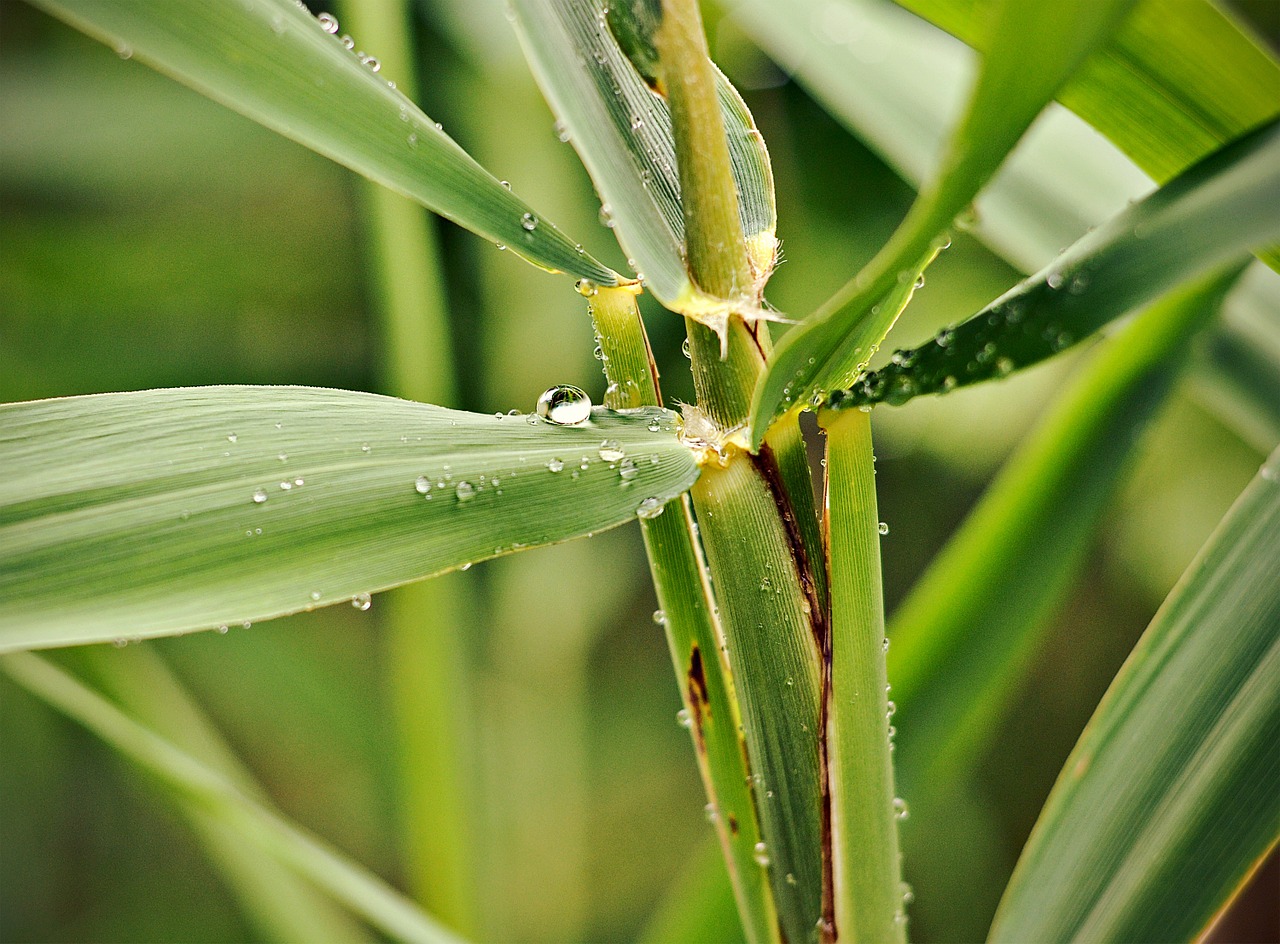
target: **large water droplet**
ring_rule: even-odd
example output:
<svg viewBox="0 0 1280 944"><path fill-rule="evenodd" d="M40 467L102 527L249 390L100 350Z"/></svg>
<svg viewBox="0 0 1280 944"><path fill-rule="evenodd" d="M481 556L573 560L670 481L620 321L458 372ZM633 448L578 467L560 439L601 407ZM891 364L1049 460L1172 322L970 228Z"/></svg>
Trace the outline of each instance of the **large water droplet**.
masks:
<svg viewBox="0 0 1280 944"><path fill-rule="evenodd" d="M459 502L465 502L471 500L475 494L475 488L469 483L465 481L460 481L455 488L455 493Z"/></svg>
<svg viewBox="0 0 1280 944"><path fill-rule="evenodd" d="M317 15L317 20L319 24L326 33L332 34L336 33L339 28L338 20L331 14L327 12L323 12Z"/></svg>
<svg viewBox="0 0 1280 944"><path fill-rule="evenodd" d="M430 480L427 476L419 476L415 481L415 489L419 494L426 495L432 490L432 484Z"/></svg>
<svg viewBox="0 0 1280 944"><path fill-rule="evenodd" d="M655 624L662 626L666 625L667 617L665 611L661 609L658 609L653 612L652 617Z"/></svg>
<svg viewBox="0 0 1280 944"><path fill-rule="evenodd" d="M590 417L591 401L587 394L580 388L570 385L558 385L545 391L540 397L537 404L537 413L544 419L556 425L576 425L584 422Z"/></svg>
<svg viewBox="0 0 1280 944"><path fill-rule="evenodd" d="M692 727L692 717L688 709L682 708L677 713L676 718L679 725L687 729Z"/></svg>
<svg viewBox="0 0 1280 944"><path fill-rule="evenodd" d="M547 462L547 469L553 473L557 473L563 470L564 464L562 460L558 458L554 458Z"/></svg>
<svg viewBox="0 0 1280 944"><path fill-rule="evenodd" d="M530 232L534 231L538 225L538 220L533 214L526 212L521 216L521 225L524 230Z"/></svg>
<svg viewBox="0 0 1280 944"><path fill-rule="evenodd" d="M624 458L619 465L619 474L624 484L629 483L637 477L640 472L631 458Z"/></svg>
<svg viewBox="0 0 1280 944"><path fill-rule="evenodd" d="M372 599L370 593L360 593L352 597L351 604L353 607L361 611L366 611L370 609L372 603Z"/></svg>
<svg viewBox="0 0 1280 944"><path fill-rule="evenodd" d="M598 451L600 458L606 462L616 462L624 458L625 452L617 440L611 439L606 439L602 443Z"/></svg>
<svg viewBox="0 0 1280 944"><path fill-rule="evenodd" d="M888 534L890 529L887 522L879 522L877 530L879 534L883 536Z"/></svg>
<svg viewBox="0 0 1280 944"><path fill-rule="evenodd" d="M254 491L252 495L252 501L256 504L260 504L265 503L268 499L268 494L266 490L262 488L259 488Z"/></svg>

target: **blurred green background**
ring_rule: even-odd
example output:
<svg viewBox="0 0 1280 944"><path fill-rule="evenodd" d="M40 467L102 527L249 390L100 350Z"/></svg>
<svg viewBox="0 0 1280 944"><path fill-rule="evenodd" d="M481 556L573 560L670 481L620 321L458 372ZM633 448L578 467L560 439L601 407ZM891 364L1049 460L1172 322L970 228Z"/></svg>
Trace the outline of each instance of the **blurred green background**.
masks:
<svg viewBox="0 0 1280 944"><path fill-rule="evenodd" d="M12 0L0 0L0 401L210 383L285 383L378 390L381 345L354 175ZM451 576L475 602L465 630L476 720L468 753L484 821L475 843L486 939L632 941L666 891L701 860L711 833L687 735L673 718L679 705L636 527L584 541L523 554ZM915 815L905 823L916 939L953 940L979 935L1057 771L1109 679L1185 564L1256 468L1261 456L1187 396L1178 395L1150 436L1065 611L985 753L981 773L944 817ZM0 938L7 941L257 940L184 822L152 786L92 737L0 678ZM143 644L165 657L285 812L394 882L403 880L384 639L377 600L367 614L343 606L249 628ZM913 193L756 50L737 27L708 13L714 53L747 97L773 156L785 257L767 294L781 310L803 316L846 280L892 230ZM624 257L597 219L598 199L526 72L499 2L430 1L414 7L424 109L485 165L606 262L621 268ZM992 386L876 412L887 605L892 609L1083 352ZM446 223L437 222L461 396L452 406L486 412L529 408L549 384L577 383L599 400L604 389L583 304L564 279L545 274ZM1007 288L1018 275L972 239L957 238L894 333L905 343L974 310ZM692 398L678 319L649 304L645 310L668 401Z"/></svg>

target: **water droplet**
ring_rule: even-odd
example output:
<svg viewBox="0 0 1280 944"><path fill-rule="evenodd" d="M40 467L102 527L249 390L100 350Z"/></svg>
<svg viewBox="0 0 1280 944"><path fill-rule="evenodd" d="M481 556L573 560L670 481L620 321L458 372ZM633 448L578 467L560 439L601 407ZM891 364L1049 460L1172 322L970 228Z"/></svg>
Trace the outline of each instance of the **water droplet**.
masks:
<svg viewBox="0 0 1280 944"><path fill-rule="evenodd" d="M293 487L293 482L288 480L282 480L279 484L280 489L283 491L290 491Z"/></svg>
<svg viewBox="0 0 1280 944"><path fill-rule="evenodd" d="M459 566L459 570L464 572L470 570L472 566L472 562L467 562Z"/></svg>
<svg viewBox="0 0 1280 944"><path fill-rule="evenodd" d="M901 895L901 899L904 905L909 905L913 903L915 899L913 888L908 882L901 882L899 887Z"/></svg>
<svg viewBox="0 0 1280 944"><path fill-rule="evenodd" d="M310 599L314 602L318 602L321 598L321 594L319 590L315 590L310 592Z"/></svg>
<svg viewBox="0 0 1280 944"><path fill-rule="evenodd" d="M643 126L644 122L642 117L638 115L632 115L630 122L630 126L633 131L639 131Z"/></svg>
<svg viewBox="0 0 1280 944"><path fill-rule="evenodd" d="M469 483L465 481L460 481L455 488L455 492L457 499L460 503L470 500L474 497L476 489Z"/></svg>
<svg viewBox="0 0 1280 944"><path fill-rule="evenodd" d="M260 504L265 503L268 499L268 494L265 489L259 488L254 491L252 495L252 501L256 504Z"/></svg>
<svg viewBox="0 0 1280 944"><path fill-rule="evenodd" d="M371 608L372 600L370 593L360 593L352 597L351 601L351 605L358 610L362 611L366 611Z"/></svg>
<svg viewBox="0 0 1280 944"><path fill-rule="evenodd" d="M769 855L767 846L765 842L761 841L755 844L753 848L753 857L755 861L760 867L765 868L769 867L771 863L771 859Z"/></svg>
<svg viewBox="0 0 1280 944"><path fill-rule="evenodd" d="M624 458L619 465L619 474L624 484L628 484L637 477L639 471L634 462L631 458Z"/></svg>
<svg viewBox="0 0 1280 944"><path fill-rule="evenodd" d="M606 439L601 444L598 451L600 458L607 462L616 462L622 459L625 455L624 450L616 440L610 439Z"/></svg>
<svg viewBox="0 0 1280 944"><path fill-rule="evenodd" d="M426 495L432 490L432 484L427 476L418 476L415 481L415 490L420 494Z"/></svg>
<svg viewBox="0 0 1280 944"><path fill-rule="evenodd" d="M228 625L222 624L216 627L216 632L222 635L227 634L229 629Z"/></svg>
<svg viewBox="0 0 1280 944"><path fill-rule="evenodd" d="M882 641L882 651L888 652L890 645L890 640L888 637L884 637Z"/></svg>
<svg viewBox="0 0 1280 944"><path fill-rule="evenodd" d="M133 54L133 48L129 45L119 41L114 47L116 54L123 60L128 60L132 58Z"/></svg>
<svg viewBox="0 0 1280 944"><path fill-rule="evenodd" d="M655 497L648 497L643 500L637 508L636 513L639 518L647 520L655 518L663 513L664 507L662 503Z"/></svg>
<svg viewBox="0 0 1280 944"><path fill-rule="evenodd" d="M236 433L231 433L226 436L228 442L232 443L236 443L238 441L238 437Z"/></svg>
<svg viewBox="0 0 1280 944"><path fill-rule="evenodd" d="M877 530L880 535L887 535L889 532L889 527L887 523L882 521L883 522L879 522Z"/></svg>
<svg viewBox="0 0 1280 944"><path fill-rule="evenodd" d="M704 807L704 814L708 823L714 824L718 822L719 818L718 810L714 803L707 803Z"/></svg>
<svg viewBox="0 0 1280 944"><path fill-rule="evenodd" d="M538 220L533 214L526 212L521 216L521 225L524 230L530 232L534 231L538 225Z"/></svg>
<svg viewBox="0 0 1280 944"><path fill-rule="evenodd" d="M690 339L687 336L683 341L681 346L681 350L685 358L691 359Z"/></svg>
<svg viewBox="0 0 1280 944"><path fill-rule="evenodd" d="M785 879L788 885L795 886L798 884L796 877L793 873L788 872L785 877Z"/></svg>
<svg viewBox="0 0 1280 944"><path fill-rule="evenodd" d="M547 469L553 473L557 473L563 470L564 464L562 460L558 458L554 458L548 461L546 465Z"/></svg>
<svg viewBox="0 0 1280 944"><path fill-rule="evenodd" d="M615 226L612 214L612 206L608 203L603 203L600 208L598 218L601 225L611 229Z"/></svg>
<svg viewBox="0 0 1280 944"><path fill-rule="evenodd" d="M537 404L537 414L547 421L557 425L577 425L586 421L590 416L591 402L587 394L578 387L570 385L558 385L545 391L540 397Z"/></svg>
<svg viewBox="0 0 1280 944"><path fill-rule="evenodd" d="M351 36L345 33L340 39L343 46L349 50L354 49L355 43Z"/></svg>
<svg viewBox="0 0 1280 944"><path fill-rule="evenodd" d="M364 56L361 60L372 72L376 73L380 71L381 66L380 62L377 58L370 56Z"/></svg>
<svg viewBox="0 0 1280 944"><path fill-rule="evenodd" d="M1058 272L1054 272L1047 275L1046 282L1049 288L1053 290L1060 288L1063 283L1064 279L1063 275Z"/></svg>
<svg viewBox="0 0 1280 944"><path fill-rule="evenodd" d="M417 149L419 141L417 133L410 133L407 137L407 142L410 148Z"/></svg>
<svg viewBox="0 0 1280 944"><path fill-rule="evenodd" d="M331 34L336 33L339 28L338 20L331 14L327 12L323 12L317 15L317 20L319 24L326 33Z"/></svg>
<svg viewBox="0 0 1280 944"><path fill-rule="evenodd" d="M661 425L658 419L654 418L646 425L649 432L659 432L661 429ZM657 455L650 455L651 463L657 461Z"/></svg>
<svg viewBox="0 0 1280 944"><path fill-rule="evenodd" d="M128 640L121 637L113 640L112 645L116 648L125 648L128 644Z"/></svg>
<svg viewBox="0 0 1280 944"><path fill-rule="evenodd" d="M692 728L692 717L688 709L682 708L677 712L676 717L677 722L681 727L688 728Z"/></svg>
<svg viewBox="0 0 1280 944"><path fill-rule="evenodd" d="M894 815L897 820L906 820L909 816L909 811L906 801L899 797L893 798L893 807Z"/></svg>
<svg viewBox="0 0 1280 944"><path fill-rule="evenodd" d="M914 285L914 289L918 290L922 289L925 285L925 277L923 273L916 278Z"/></svg>
<svg viewBox="0 0 1280 944"><path fill-rule="evenodd" d="M589 298L595 296L598 292L598 286L592 281L585 279L579 279L575 284L575 289L582 295Z"/></svg>
<svg viewBox="0 0 1280 944"><path fill-rule="evenodd" d="M665 611L661 609L658 609L653 612L652 617L654 623L661 626L666 626L667 617Z"/></svg>
<svg viewBox="0 0 1280 944"><path fill-rule="evenodd" d="M558 140L562 143L568 143L571 139L571 134L566 124L562 121L556 121L553 126L553 130Z"/></svg>

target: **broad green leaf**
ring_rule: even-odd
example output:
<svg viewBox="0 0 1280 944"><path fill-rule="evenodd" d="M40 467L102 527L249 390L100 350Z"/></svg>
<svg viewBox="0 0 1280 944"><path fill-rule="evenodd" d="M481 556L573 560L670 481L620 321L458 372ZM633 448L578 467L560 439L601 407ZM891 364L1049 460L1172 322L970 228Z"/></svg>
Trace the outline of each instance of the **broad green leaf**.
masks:
<svg viewBox="0 0 1280 944"><path fill-rule="evenodd" d="M652 90L619 45L600 6L590 0L515 0L512 6L524 50L538 82L590 174L604 203L602 215L617 228L619 240L654 295L667 307L695 318L711 319L725 304L700 292L691 283L683 258L684 228L670 114L664 99ZM772 267L776 248L773 184L767 152L744 103L724 77L719 75L718 92L740 199L740 216L749 251L762 285Z"/></svg>
<svg viewBox="0 0 1280 944"><path fill-rule="evenodd" d="M1032 122L1092 50L1101 45L1133 5L1133 0L1045 5L1014 0L1002 0L991 7L990 45L965 113L952 136L936 178L922 192L895 235L862 272L801 325L784 336L756 390L750 426L753 445L759 442L776 417L808 402L811 397L848 385L866 364L875 346L851 356L840 341L879 304L883 309L896 286L915 279L937 238L985 185ZM890 320L874 343L890 328Z"/></svg>
<svg viewBox="0 0 1280 944"><path fill-rule="evenodd" d="M485 238L508 247L540 267L614 285L620 276L588 255L471 158L405 95L375 70L377 50L362 54L349 36L332 34L300 4L285 0L258 0L221 4L168 0L104 3L93 0L36 0L36 5L85 32L142 61L256 121L425 206Z"/></svg>
<svg viewBox="0 0 1280 944"><path fill-rule="evenodd" d="M301 387L210 387L89 396L0 406L0 589L0 651L161 635L274 617L355 597L498 555L599 531L661 507L692 484L698 475L692 453L674 438L674 415L655 408L623 415L598 409L580 426L556 426L536 417L475 415L369 394Z"/></svg>
<svg viewBox="0 0 1280 944"><path fill-rule="evenodd" d="M1151 307L1101 349L1005 465L980 502L904 600L892 619L889 661L902 738L897 756L905 790L923 801L936 784L961 781L975 749L986 743L1022 671L1050 626L1049 618L1070 588L1145 428L1158 414L1185 365L1192 340L1211 321L1237 273L1233 271L1188 288Z"/></svg>
<svg viewBox="0 0 1280 944"><path fill-rule="evenodd" d="M891 364L870 373L847 394L833 395L832 402L843 407L879 402L902 403L917 395L937 393L1002 376L1037 363L1079 342L1115 318L1175 286L1280 238L1280 216L1272 209L1280 203L1280 124L1277 120L1209 156L1146 199L1082 238L1047 268L1024 281L960 325L941 330L932 342L895 354Z"/></svg>
<svg viewBox="0 0 1280 944"><path fill-rule="evenodd" d="M1169 596L1111 686L1062 771L1019 862L992 929L993 941L1066 940L1195 940L1266 853L1280 838L1280 684L1280 557L1275 536L1280 533L1280 451L1276 451L1241 496Z"/></svg>
<svg viewBox="0 0 1280 944"><path fill-rule="evenodd" d="M458 939L375 875L347 859L243 790L240 783L209 766L129 716L99 694L50 662L31 653L10 653L0 657L0 668L20 685L96 735L146 771L156 776L169 791L196 805L258 853L283 864L361 916L392 939L425 944L458 944Z"/></svg>
<svg viewBox="0 0 1280 944"><path fill-rule="evenodd" d="M825 492L831 595L831 654L827 725L836 928L839 937L851 941L900 942L906 941L906 916L897 823L900 800L896 799L889 717L879 525L869 412L822 413L821 420L827 436Z"/></svg>

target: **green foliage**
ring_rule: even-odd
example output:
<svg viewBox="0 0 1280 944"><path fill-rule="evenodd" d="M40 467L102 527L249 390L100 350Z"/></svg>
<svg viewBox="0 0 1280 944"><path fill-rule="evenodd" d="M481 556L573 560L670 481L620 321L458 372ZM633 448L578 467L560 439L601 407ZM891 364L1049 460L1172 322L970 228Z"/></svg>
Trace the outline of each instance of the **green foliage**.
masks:
<svg viewBox="0 0 1280 944"><path fill-rule="evenodd" d="M396 0L364 3L317 16L286 0L235 3L34 1L35 6L361 176L361 233L346 218L343 168L257 143L256 132L107 58L41 85L0 64L11 130L0 147L1 289L12 302L15 344L1 354L0 412L0 643L6 734L0 781L9 809L0 838L33 867L3 872L5 935L17 938L622 939L815 942L970 938L985 928L1004 889L993 940L1200 937L1280 837L1273 745L1280 733L1276 454L1272 454L1166 600L1117 676L1128 638L1103 605L1147 615L1190 553L1138 559L1122 542L1143 529L1197 546L1235 487L1230 456L1248 467L1280 428L1275 273L1278 220L1277 62L1210 3L903 0L981 54L970 84L971 51L879 0L727 1L724 19L691 0L514 0L512 37L488 4L426 5L414 23ZM137 881L139 904L54 914L59 879L41 868L50 805L71 779L96 796L120 796L111 760L62 759L70 740L42 704L90 731L174 809L199 843L183 854L226 896L156 895L184 880L144 829L112 843L102 885ZM641 548L631 531L552 548L637 519L717 850L699 852L698 787L678 732L653 733L659 645L627 629L654 601L633 585ZM1154 529L1114 502L1129 476L1177 485L1191 455L1213 471L1201 529L1162 509ZM1046 412L884 628L885 617L1033 412ZM55 64L92 60L67 32L21 13L18 40ZM353 250L359 234L377 340L351 315L360 295L315 248ZM1198 356L1227 426L1188 417L1177 380ZM297 310L291 333L260 314L238 356L214 310ZM603 408L576 401L587 361L586 309L604 372ZM36 654L21 651L230 628L233 634ZM416 584L388 596L369 633L370 594L493 559L476 574ZM1013 719L1035 696L1053 705L1029 749ZM235 197L190 184L225 163L240 168ZM187 238L185 209L198 208L236 238ZM878 349L898 321L930 342L885 358ZM783 61L821 104L777 79L754 43ZM513 253L439 231L423 206ZM100 201L118 216L83 237L72 227ZM1116 322L1085 365L1059 355ZM169 258L196 260L195 291L165 275ZM128 317L137 361L108 354ZM998 850L1036 825L1016 870ZM326 240L290 257L289 232L323 232ZM1022 280L968 237L969 230L1033 276ZM136 80L151 124L123 119ZM1104 589L1076 577L1094 547ZM158 127L175 151L138 159ZM774 281L780 225L795 254ZM833 115L886 159L851 148ZM226 207L261 202L242 232ZM110 123L115 144L73 146ZM507 171L528 204L470 154ZM579 281L544 280L512 255ZM106 122L79 102L101 91ZM338 389L364 386L441 405ZM823 435L822 503L812 486ZM1091 138L1065 105L1112 140ZM818 435L799 412L821 406Z"/></svg>

